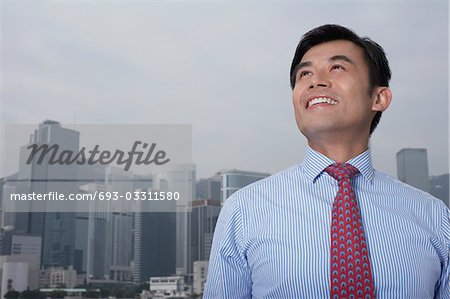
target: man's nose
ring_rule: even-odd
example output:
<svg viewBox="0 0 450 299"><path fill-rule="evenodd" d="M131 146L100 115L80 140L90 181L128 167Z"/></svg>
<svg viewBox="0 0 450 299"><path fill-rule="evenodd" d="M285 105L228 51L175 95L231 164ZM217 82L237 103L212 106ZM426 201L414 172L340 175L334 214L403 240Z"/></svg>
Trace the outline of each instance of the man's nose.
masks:
<svg viewBox="0 0 450 299"><path fill-rule="evenodd" d="M331 85L331 83L326 76L327 75L322 74L318 74L316 73L313 77L310 82L309 89L322 88L330 87Z"/></svg>

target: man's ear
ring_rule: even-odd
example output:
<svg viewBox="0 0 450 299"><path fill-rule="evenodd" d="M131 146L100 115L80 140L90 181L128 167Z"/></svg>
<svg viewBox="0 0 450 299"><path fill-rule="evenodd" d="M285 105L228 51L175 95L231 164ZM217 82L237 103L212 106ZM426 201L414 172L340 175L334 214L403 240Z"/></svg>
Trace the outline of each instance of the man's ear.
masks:
<svg viewBox="0 0 450 299"><path fill-rule="evenodd" d="M392 96L392 95L391 91L389 87L385 87L379 86L374 89L373 94L373 99L372 110L375 111L385 111L389 106L391 102Z"/></svg>

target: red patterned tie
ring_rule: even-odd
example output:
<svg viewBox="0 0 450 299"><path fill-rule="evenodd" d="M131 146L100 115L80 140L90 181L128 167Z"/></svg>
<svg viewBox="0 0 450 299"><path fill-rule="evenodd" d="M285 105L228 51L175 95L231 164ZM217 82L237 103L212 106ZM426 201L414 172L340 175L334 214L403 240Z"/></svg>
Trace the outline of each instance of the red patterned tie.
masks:
<svg viewBox="0 0 450 299"><path fill-rule="evenodd" d="M325 171L338 181L339 189L334 201L332 209L331 240L331 260L330 264L331 278L331 294L330 298L336 299L351 298L357 299L362 298L366 299L375 298L372 274L360 211L357 203L355 194L352 189L351 184L351 178L360 172L355 167L349 164L334 164L327 167Z"/></svg>

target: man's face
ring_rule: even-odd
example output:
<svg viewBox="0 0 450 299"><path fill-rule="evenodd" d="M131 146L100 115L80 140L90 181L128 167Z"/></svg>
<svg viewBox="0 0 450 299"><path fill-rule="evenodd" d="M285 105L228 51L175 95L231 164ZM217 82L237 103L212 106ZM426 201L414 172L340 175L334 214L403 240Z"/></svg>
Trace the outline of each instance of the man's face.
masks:
<svg viewBox="0 0 450 299"><path fill-rule="evenodd" d="M333 136L338 138L344 134L369 135L370 124L375 113L372 108L374 100L370 93L369 74L368 66L364 58L363 50L352 42L344 40L337 40L320 44L313 47L306 52L301 61L296 76L296 81L293 91L293 101L297 125L302 133L310 140L324 136Z"/></svg>

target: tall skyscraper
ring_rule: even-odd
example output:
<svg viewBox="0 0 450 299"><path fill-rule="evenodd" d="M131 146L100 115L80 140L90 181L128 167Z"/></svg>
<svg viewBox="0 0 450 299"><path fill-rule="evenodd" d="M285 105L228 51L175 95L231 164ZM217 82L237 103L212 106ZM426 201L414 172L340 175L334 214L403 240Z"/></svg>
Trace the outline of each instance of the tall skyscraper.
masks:
<svg viewBox="0 0 450 299"><path fill-rule="evenodd" d="M133 215L133 282L136 284L147 282L151 277L158 276L169 276L174 274L176 270L176 202L174 201L164 203L167 209L164 213L155 211L149 212L145 212L144 205L152 205L153 203L138 200L135 204L135 211ZM150 178L149 176L136 176L135 185L137 192L155 192L160 191L152 186L158 186L163 188L167 191L168 186L166 181L162 182L157 179ZM170 210L169 205L173 206Z"/></svg>
<svg viewBox="0 0 450 299"><path fill-rule="evenodd" d="M2 207L1 217L0 244L0 255L11 255L12 237L15 232L14 230L16 218L16 213L12 212L8 212L4 210L4 207ZM17 185L17 174L9 176L2 179L2 200L10 197L10 195L16 193Z"/></svg>
<svg viewBox="0 0 450 299"><path fill-rule="evenodd" d="M203 260L209 260L214 230L221 207L220 201L203 199L205 200L197 200L192 202L191 225L191 245L192 251L191 253L193 262Z"/></svg>
<svg viewBox="0 0 450 299"><path fill-rule="evenodd" d="M406 148L401 150L396 154L397 162L397 172L399 180L427 192L430 192L430 188L428 167L427 154L427 150L422 148Z"/></svg>
<svg viewBox="0 0 450 299"><path fill-rule="evenodd" d="M265 173L255 172L233 169L231 170L224 170L219 172L218 175L222 177L221 192L222 190L221 201L223 202L230 196L235 192L245 186L264 178L269 176L271 174Z"/></svg>
<svg viewBox="0 0 450 299"><path fill-rule="evenodd" d="M176 211L172 212L134 212L134 240L133 279L135 284L147 282L151 277L158 276L169 276L175 273L176 238Z"/></svg>
<svg viewBox="0 0 450 299"><path fill-rule="evenodd" d="M79 147L79 132L70 129L64 128L58 122L47 120L40 124L30 138L30 143L21 148L18 178L20 182L17 187L17 191L21 193L32 193L43 194L52 191L58 192L66 194L77 192L77 184L73 182L77 177L77 169L76 165L69 165L49 164L49 155L46 156L41 163L37 163L37 159L33 159L32 163L27 163L30 153L30 149L26 148L32 144L43 145L50 145L57 144L60 151L68 150L69 151L77 152ZM75 213L43 212L27 213L16 213L15 226L15 233L42 237L42 251L41 266L60 266L67 267L73 264L75 231ZM46 204L40 202L36 204Z"/></svg>
<svg viewBox="0 0 450 299"><path fill-rule="evenodd" d="M92 279L106 279L109 275L109 263L110 255L109 236L106 223L108 210L108 205L99 201L89 203L89 211L77 212L75 221L76 223L75 246L74 261L73 267L79 274L86 273L87 280ZM83 194L92 194L96 191L102 192L108 190L106 183L106 167L95 165L80 165L78 169L80 181L83 183L79 187L78 193Z"/></svg>
<svg viewBox="0 0 450 299"><path fill-rule="evenodd" d="M132 232L132 213L128 212L125 208L117 203L111 205L111 201L98 201L89 204L89 212L77 212L76 223L77 221L76 242L75 261L74 265L78 272L86 272L88 281L93 280L106 280L127 281L131 280L131 268L133 239ZM105 167L92 167L83 169L83 177L92 179L93 182L80 186L79 193L111 192L113 191L119 194L124 194L134 190L134 186L133 175L126 173L122 170L111 166Z"/></svg>
<svg viewBox="0 0 450 299"><path fill-rule="evenodd" d="M190 204L195 197L195 174L196 172L194 164L184 164L180 165L175 165L155 175L153 185L156 190L164 191L179 192L183 198L181 201L177 202L176 213L176 254L175 258L176 266L176 273L181 275L192 273L191 249L190 240Z"/></svg>
<svg viewBox="0 0 450 299"><path fill-rule="evenodd" d="M89 204L89 212L78 212L76 215L76 226L77 224L75 243L74 269L79 273L86 273L87 283L94 279L99 280L104 280L109 278L110 274L111 259L110 232L108 229L108 221L110 213L107 205L102 202L98 201ZM91 183L80 186L79 193L94 194L96 191L101 192L109 191L106 185L98 183Z"/></svg>
<svg viewBox="0 0 450 299"><path fill-rule="evenodd" d="M131 274L132 249L132 213L126 211L125 207L118 207L114 206L114 210L111 210L107 215L108 219L107 220L108 224L107 229L110 236L109 244L110 250L110 269L109 278L118 281L127 281L133 279ZM106 175L106 184L110 189L123 194L134 190L133 173L127 173L122 169L114 167L108 167ZM122 202L123 206L129 203Z"/></svg>
<svg viewBox="0 0 450 299"><path fill-rule="evenodd" d="M221 197L221 193L222 179L220 175L216 175L212 177L207 179L201 179L197 182L196 187L196 198L197 200L206 199L210 199L220 201Z"/></svg>

